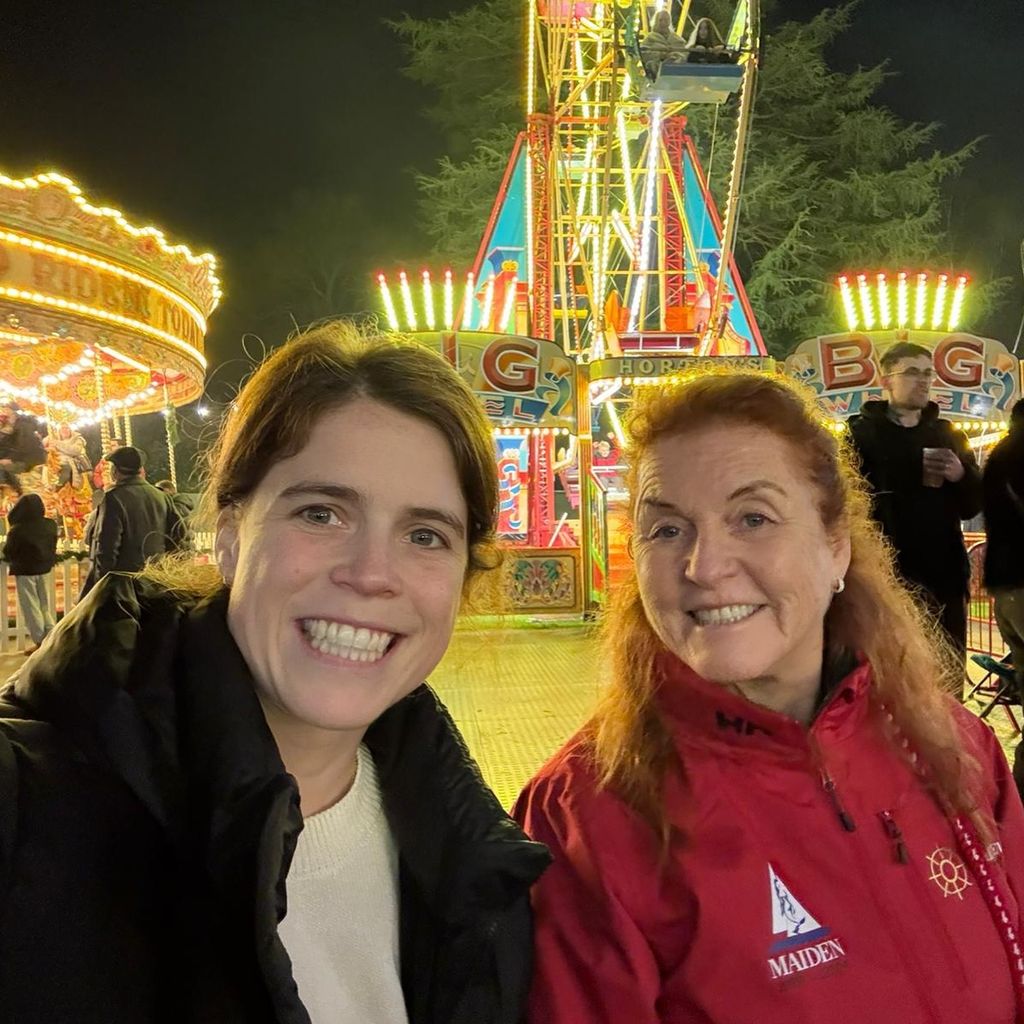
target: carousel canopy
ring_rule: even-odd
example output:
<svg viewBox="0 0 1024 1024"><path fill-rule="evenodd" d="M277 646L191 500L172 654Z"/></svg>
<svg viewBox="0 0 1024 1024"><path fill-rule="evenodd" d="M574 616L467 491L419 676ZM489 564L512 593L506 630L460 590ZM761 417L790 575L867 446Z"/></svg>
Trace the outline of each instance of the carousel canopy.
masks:
<svg viewBox="0 0 1024 1024"><path fill-rule="evenodd" d="M33 413L82 424L129 411L146 412L195 400L202 392L206 361L203 350L207 321L222 296L215 257L208 253L195 255L184 245L171 245L158 228L133 226L118 210L93 206L72 181L56 173L15 180L0 174L0 397L9 396Z"/></svg>

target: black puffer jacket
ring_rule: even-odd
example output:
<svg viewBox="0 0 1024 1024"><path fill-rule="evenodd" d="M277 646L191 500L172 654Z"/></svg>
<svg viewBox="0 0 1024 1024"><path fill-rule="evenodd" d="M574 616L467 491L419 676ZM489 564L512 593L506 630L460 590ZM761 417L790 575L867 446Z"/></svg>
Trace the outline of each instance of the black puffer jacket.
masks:
<svg viewBox="0 0 1024 1024"><path fill-rule="evenodd" d="M18 499L7 516L10 527L3 549L2 556L9 564L12 575L43 575L50 572L55 565L58 534L57 522L45 516L45 508L41 497L34 493L27 493Z"/></svg>
<svg viewBox="0 0 1024 1024"><path fill-rule="evenodd" d="M987 540L984 570L984 582L987 589L1013 589L1024 588L1024 422L1014 421L1008 435L991 451L986 462L983 479L984 495L984 510Z"/></svg>
<svg viewBox="0 0 1024 1024"><path fill-rule="evenodd" d="M286 773L253 690L251 676L225 625L226 595L192 605L141 579L116 574L108 577L63 623L0 698L0 1020L20 1024L308 1024L276 926L284 912L286 876L301 822L296 784ZM411 1024L518 1024L529 980L532 944L528 889L550 859L545 848L528 840L485 787L446 711L425 685L382 715L365 736L377 764L385 807L400 853L400 928L402 980Z"/></svg>
<svg viewBox="0 0 1024 1024"><path fill-rule="evenodd" d="M895 548L898 568L903 577L936 594L967 593L969 570L960 521L976 516L982 507L981 476L965 435L940 416L937 404L929 402L916 426L905 427L890 420L887 401L866 401L861 414L850 421L851 438L873 495L875 517ZM948 448L957 454L965 470L963 478L957 483L946 482L936 489L923 484L923 451L924 447Z"/></svg>

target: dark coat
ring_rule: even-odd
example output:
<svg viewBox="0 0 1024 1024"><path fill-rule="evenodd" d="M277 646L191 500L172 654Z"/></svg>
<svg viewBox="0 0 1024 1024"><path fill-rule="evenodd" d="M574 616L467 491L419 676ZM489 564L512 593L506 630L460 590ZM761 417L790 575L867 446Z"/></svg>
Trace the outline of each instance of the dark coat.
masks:
<svg viewBox="0 0 1024 1024"><path fill-rule="evenodd" d="M0 459L10 460L14 464L13 471L17 473L24 472L46 462L46 451L34 423L24 416L18 415L10 432L0 431Z"/></svg>
<svg viewBox="0 0 1024 1024"><path fill-rule="evenodd" d="M1009 435L996 445L987 458L983 476L984 510L987 538L984 577L985 586L989 589L1024 588L1024 421L1012 425Z"/></svg>
<svg viewBox="0 0 1024 1024"><path fill-rule="evenodd" d="M850 420L850 436L872 493L874 516L896 550L897 568L903 577L941 598L967 593L970 574L960 521L977 515L981 508L981 475L965 435L946 420L939 418L937 405L930 401L916 427L905 427L888 418L888 402L876 400L865 402L861 414ZM924 447L947 448L957 453L966 473L958 483L945 482L940 488L926 487L923 482L923 451Z"/></svg>
<svg viewBox="0 0 1024 1024"><path fill-rule="evenodd" d="M144 579L114 574L68 616L0 700L0 1021L33 1024L308 1024L276 926L285 913L286 875L302 823L296 781L286 773L254 691L252 677L226 626L226 592L200 603L173 596ZM530 842L502 810L479 774L448 714L429 688L422 686L383 714L365 735L379 772L385 810L399 850L401 974L411 1024L518 1024L529 982L532 944L528 889L550 859L543 846Z"/></svg>
<svg viewBox="0 0 1024 1024"><path fill-rule="evenodd" d="M175 548L182 528L179 513L167 494L137 476L123 480L106 492L98 509L92 534L91 555L93 564L83 590L83 596L106 574L113 571L132 572L141 570L148 560Z"/></svg>
<svg viewBox="0 0 1024 1024"><path fill-rule="evenodd" d="M20 497L8 514L9 529L1 556L10 564L11 575L43 575L50 572L55 565L58 528L54 520L46 517L42 498L33 492Z"/></svg>

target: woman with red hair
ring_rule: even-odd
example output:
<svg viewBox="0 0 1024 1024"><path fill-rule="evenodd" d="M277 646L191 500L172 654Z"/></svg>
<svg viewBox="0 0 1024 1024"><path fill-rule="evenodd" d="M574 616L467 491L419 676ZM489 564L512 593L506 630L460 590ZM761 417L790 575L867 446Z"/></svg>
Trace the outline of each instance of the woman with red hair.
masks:
<svg viewBox="0 0 1024 1024"><path fill-rule="evenodd" d="M953 701L946 684L959 670L943 641L893 574L890 553L871 521L864 484L808 394L782 378L744 373L703 375L640 399L628 431L635 573L616 596L604 626L611 683L592 720L530 781L515 812L531 836L549 845L556 861L534 889L537 967L531 999L530 1024L732 1024L906 1022L997 1024L1023 1020L1024 962L1018 902L1024 882L1024 812L1001 750L988 728Z"/></svg>

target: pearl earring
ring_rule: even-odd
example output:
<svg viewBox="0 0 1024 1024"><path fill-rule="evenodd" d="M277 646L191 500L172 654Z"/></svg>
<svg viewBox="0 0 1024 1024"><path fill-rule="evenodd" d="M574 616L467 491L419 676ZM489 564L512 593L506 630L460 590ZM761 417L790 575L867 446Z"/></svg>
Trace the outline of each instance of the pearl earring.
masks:
<svg viewBox="0 0 1024 1024"><path fill-rule="evenodd" d="M845 589L845 580L841 577L837 577L833 585L833 590L836 595L843 593Z"/></svg>

